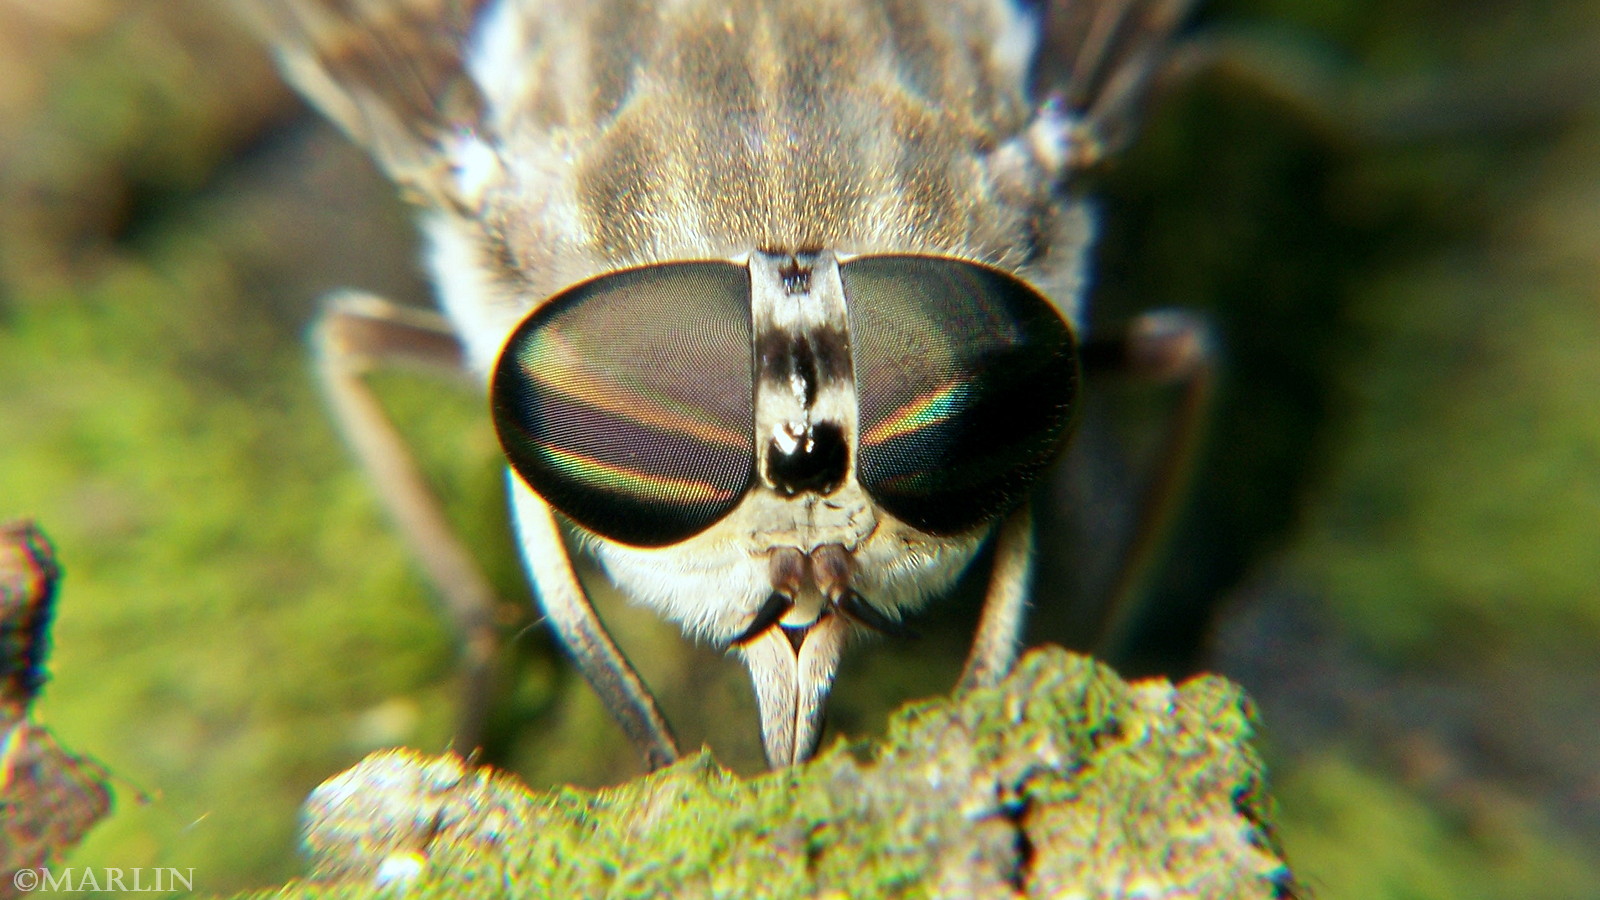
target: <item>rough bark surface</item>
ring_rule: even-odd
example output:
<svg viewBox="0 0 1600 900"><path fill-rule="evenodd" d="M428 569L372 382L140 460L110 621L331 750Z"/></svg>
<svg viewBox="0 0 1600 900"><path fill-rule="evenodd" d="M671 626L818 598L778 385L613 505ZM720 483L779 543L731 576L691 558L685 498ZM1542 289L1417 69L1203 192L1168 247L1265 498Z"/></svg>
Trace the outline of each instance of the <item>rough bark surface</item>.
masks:
<svg viewBox="0 0 1600 900"><path fill-rule="evenodd" d="M76 755L60 744L51 732L31 721L31 706L48 677L46 669L60 570L48 538L30 521L0 522L0 900L20 897L39 882L17 877L24 870L56 866L111 809L112 797L108 773L94 760Z"/></svg>
<svg viewBox="0 0 1600 900"><path fill-rule="evenodd" d="M1241 689L1217 677L1125 683L1104 666L1053 647L1030 652L1003 685L909 707L897 715L883 744L867 749L838 742L807 766L741 780L703 754L634 782L598 792L563 789L533 794L507 775L469 767L456 757L427 757L406 750L380 752L317 788L305 808L304 837L313 879L284 888L283 896L364 896L404 884L406 896L602 897L1101 897L1265 898L1293 896L1296 886L1271 832L1262 764L1250 746L1252 714Z"/></svg>

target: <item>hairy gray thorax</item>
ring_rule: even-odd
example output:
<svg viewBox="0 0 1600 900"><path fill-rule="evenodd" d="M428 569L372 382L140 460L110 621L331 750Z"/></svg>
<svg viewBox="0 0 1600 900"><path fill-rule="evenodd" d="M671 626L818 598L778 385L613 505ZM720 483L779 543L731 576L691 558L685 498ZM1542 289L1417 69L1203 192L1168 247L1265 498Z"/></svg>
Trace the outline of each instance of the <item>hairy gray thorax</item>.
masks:
<svg viewBox="0 0 1600 900"><path fill-rule="evenodd" d="M1024 81L1032 34L1006 4L903 2L868 8L843 2L794 3L766 0L730 12L724 3L679 2L642 12L632 3L598 3L553 22L480 31L472 67L488 101L488 120L503 151L502 177L484 194L486 233L498 264L519 270L535 297L599 271L669 259L737 257L755 250L949 254L1016 268L1048 255L1058 212L1045 196L1004 197L989 168L990 154L1026 124Z"/></svg>

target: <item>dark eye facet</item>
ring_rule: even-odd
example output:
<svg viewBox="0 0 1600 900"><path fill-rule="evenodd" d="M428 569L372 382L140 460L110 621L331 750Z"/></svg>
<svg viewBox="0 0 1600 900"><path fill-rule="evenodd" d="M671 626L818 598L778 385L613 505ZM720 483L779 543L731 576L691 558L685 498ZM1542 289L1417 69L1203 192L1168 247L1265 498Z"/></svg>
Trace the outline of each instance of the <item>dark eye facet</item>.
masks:
<svg viewBox="0 0 1600 900"><path fill-rule="evenodd" d="M651 266L604 275L559 294L517 326L492 373L491 402L499 439L514 470L564 515L603 537L637 546L661 546L681 541L715 524L737 504L754 475L754 389L749 278L745 268L727 263L695 262Z"/></svg>
<svg viewBox="0 0 1600 900"><path fill-rule="evenodd" d="M1071 329L1048 300L1016 277L975 263L935 257L889 256L857 258L842 265L841 274L849 310L853 357L860 407L857 478L874 500L896 517L931 534L962 532L1013 508L1062 448L1069 432L1079 377L1076 345Z"/></svg>

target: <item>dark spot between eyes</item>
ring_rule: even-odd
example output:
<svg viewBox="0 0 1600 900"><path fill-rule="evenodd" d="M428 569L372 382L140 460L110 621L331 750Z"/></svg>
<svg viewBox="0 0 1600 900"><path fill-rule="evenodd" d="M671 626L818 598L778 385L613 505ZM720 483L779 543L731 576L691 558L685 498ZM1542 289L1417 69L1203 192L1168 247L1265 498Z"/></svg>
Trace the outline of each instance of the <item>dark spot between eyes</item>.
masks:
<svg viewBox="0 0 1600 900"><path fill-rule="evenodd" d="M834 492L842 483L847 471L848 452L842 428L833 422L823 422L811 426L790 452L784 452L775 441L769 443L766 464L768 481L788 497L808 490L824 495Z"/></svg>

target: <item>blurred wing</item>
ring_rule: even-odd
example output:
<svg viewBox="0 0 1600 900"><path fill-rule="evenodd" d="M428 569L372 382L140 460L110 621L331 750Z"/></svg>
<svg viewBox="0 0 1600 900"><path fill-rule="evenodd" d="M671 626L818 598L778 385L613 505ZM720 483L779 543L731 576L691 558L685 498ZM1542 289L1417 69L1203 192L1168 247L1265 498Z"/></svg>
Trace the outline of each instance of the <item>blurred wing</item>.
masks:
<svg viewBox="0 0 1600 900"><path fill-rule="evenodd" d="M1082 159L1085 164L1120 149L1128 140L1142 104L1170 55L1173 34L1183 23L1196 0L1049 0L1044 10L1040 43L1031 79L1034 98L1058 98L1077 121L1080 141L1086 139Z"/></svg>
<svg viewBox="0 0 1600 900"><path fill-rule="evenodd" d="M396 181L431 198L448 182L443 173L449 137L477 127L483 109L480 95L463 67L475 20L490 0L234 0L273 48L288 79L313 103L371 153Z"/></svg>

